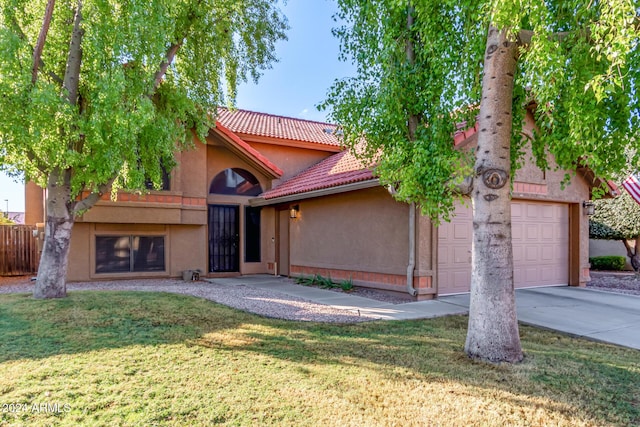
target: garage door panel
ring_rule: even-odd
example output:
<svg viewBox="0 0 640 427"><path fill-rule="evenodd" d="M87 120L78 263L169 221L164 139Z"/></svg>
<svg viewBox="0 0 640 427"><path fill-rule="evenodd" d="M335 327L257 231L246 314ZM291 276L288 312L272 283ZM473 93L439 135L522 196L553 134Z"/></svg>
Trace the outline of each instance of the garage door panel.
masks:
<svg viewBox="0 0 640 427"><path fill-rule="evenodd" d="M555 229L560 227L554 227L554 225L552 224L543 224L541 227L541 239L544 241L553 241L555 236L559 235Z"/></svg>
<svg viewBox="0 0 640 427"><path fill-rule="evenodd" d="M466 247L457 247L453 248L453 262L456 264L468 264L470 261L470 257L471 255L469 249Z"/></svg>
<svg viewBox="0 0 640 427"><path fill-rule="evenodd" d="M543 248L540 253L540 259L545 262L553 264L553 260L557 258L556 254L557 250L547 248Z"/></svg>
<svg viewBox="0 0 640 427"><path fill-rule="evenodd" d="M520 246L518 247L513 246L513 252L514 264L523 260L523 247Z"/></svg>
<svg viewBox="0 0 640 427"><path fill-rule="evenodd" d="M526 262L534 262L539 258L538 249L536 246L526 246L525 249L526 256L524 260ZM514 264L514 269L515 267L515 262Z"/></svg>
<svg viewBox="0 0 640 427"><path fill-rule="evenodd" d="M569 241L568 228L569 210L567 204L536 202L514 201L511 208L512 218L512 238L514 262L514 279L516 287L525 287L562 284L568 284L568 275ZM438 294L469 292L471 273L470 253L472 237L471 207L458 206L452 223L443 223L438 231L439 238L438 259Z"/></svg>

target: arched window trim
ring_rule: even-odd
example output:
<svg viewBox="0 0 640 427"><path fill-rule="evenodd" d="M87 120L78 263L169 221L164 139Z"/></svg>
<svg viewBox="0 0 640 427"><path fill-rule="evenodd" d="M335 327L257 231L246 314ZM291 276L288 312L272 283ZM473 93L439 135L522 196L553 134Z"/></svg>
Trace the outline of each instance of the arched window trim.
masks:
<svg viewBox="0 0 640 427"><path fill-rule="evenodd" d="M262 188L257 178L250 172L241 168L227 168L216 175L211 182L209 190L209 194L233 195L240 196L257 196L262 193Z"/></svg>

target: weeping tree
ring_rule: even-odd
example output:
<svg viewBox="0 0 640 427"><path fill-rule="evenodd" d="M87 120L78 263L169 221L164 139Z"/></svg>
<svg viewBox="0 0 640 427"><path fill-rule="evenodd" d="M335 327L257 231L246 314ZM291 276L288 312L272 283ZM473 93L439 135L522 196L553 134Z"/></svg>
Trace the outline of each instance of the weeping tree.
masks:
<svg viewBox="0 0 640 427"><path fill-rule="evenodd" d="M354 61L356 76L336 81L322 107L329 109L332 119L343 126L346 144L355 148L365 159L374 162L381 182L394 187L396 199L417 203L434 222L448 219L461 192L470 197L473 211L472 271L469 322L465 351L470 357L493 362L518 362L522 356L515 306L510 208L510 183L522 157L523 138L520 134L526 107L533 111L538 129L530 142L539 168L548 169L547 156L552 155L560 169L575 170L578 161L604 178L626 166L625 146L638 125L638 37L636 13L638 2L623 0L596 1L490 0L409 0L392 2L384 0L338 0L340 26L333 31L341 39L341 58ZM453 133L461 126L471 127L477 121L478 131L477 149L470 160L453 147ZM638 164L637 154L631 162Z"/></svg>
<svg viewBox="0 0 640 427"><path fill-rule="evenodd" d="M590 238L594 239L615 240L621 241L625 248L630 261L631 265L636 272L640 272L640 205L627 192L623 191L621 195L613 199L603 199L594 201L595 207L595 214L590 218L589 225L589 230ZM630 241L634 241L634 245L630 245Z"/></svg>
<svg viewBox="0 0 640 427"><path fill-rule="evenodd" d="M71 234L75 216L91 208L105 193L117 194L118 189L143 189L148 181L160 186L163 170L173 167L173 153L188 146L191 130L203 139L215 120L210 115L222 101L233 105L238 82L254 79L274 61L274 43L285 37L286 22L275 1L264 0L1 0L0 5L0 45L3 56L0 66L0 165L9 172L18 173L46 188L46 220L44 245L34 293L35 298L56 298L66 296L66 275Z"/></svg>

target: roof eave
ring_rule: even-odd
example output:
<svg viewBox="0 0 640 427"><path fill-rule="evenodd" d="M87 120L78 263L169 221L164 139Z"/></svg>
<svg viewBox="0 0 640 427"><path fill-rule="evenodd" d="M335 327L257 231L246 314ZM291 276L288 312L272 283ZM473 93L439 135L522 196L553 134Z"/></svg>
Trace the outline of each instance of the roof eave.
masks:
<svg viewBox="0 0 640 427"><path fill-rule="evenodd" d="M249 204L254 207L268 206L291 202L320 197L348 192L381 186L378 178L351 183L299 193L292 194L268 199L261 197L250 199Z"/></svg>
<svg viewBox="0 0 640 427"><path fill-rule="evenodd" d="M335 145L327 143L298 140L275 137L258 135L240 132L235 133L244 140L250 142L284 146L297 148L301 148L320 151L330 152L334 153L342 151L343 147L339 145Z"/></svg>

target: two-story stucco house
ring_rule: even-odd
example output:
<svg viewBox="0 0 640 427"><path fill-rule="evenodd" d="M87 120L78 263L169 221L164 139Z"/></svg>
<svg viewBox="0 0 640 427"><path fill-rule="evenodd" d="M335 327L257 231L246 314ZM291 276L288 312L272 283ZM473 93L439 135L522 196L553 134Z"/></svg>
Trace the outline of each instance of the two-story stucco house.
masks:
<svg viewBox="0 0 640 427"><path fill-rule="evenodd" d="M166 189L139 196L120 192L116 202L103 200L77 220L73 231L68 281L78 281L140 277L180 277L183 271L200 269L205 277L263 273L295 276L317 274L337 279L352 279L354 284L392 291L416 293L418 300L470 290L471 209L460 204L452 221L437 228L410 205L395 201L373 174L340 145L334 125L241 110L231 112L221 108L216 126L204 141L195 140L195 149L176 154L178 165L165 184ZM588 278L588 221L582 202L589 200L590 182L578 171L567 187L560 189L564 171L541 171L528 160L515 176L512 207L516 287L556 285L584 285ZM33 184L26 185L26 223L43 222L42 190ZM474 128L456 134L451 143L467 148L474 146L476 137ZM529 116L523 132L528 134L534 123Z"/></svg>

